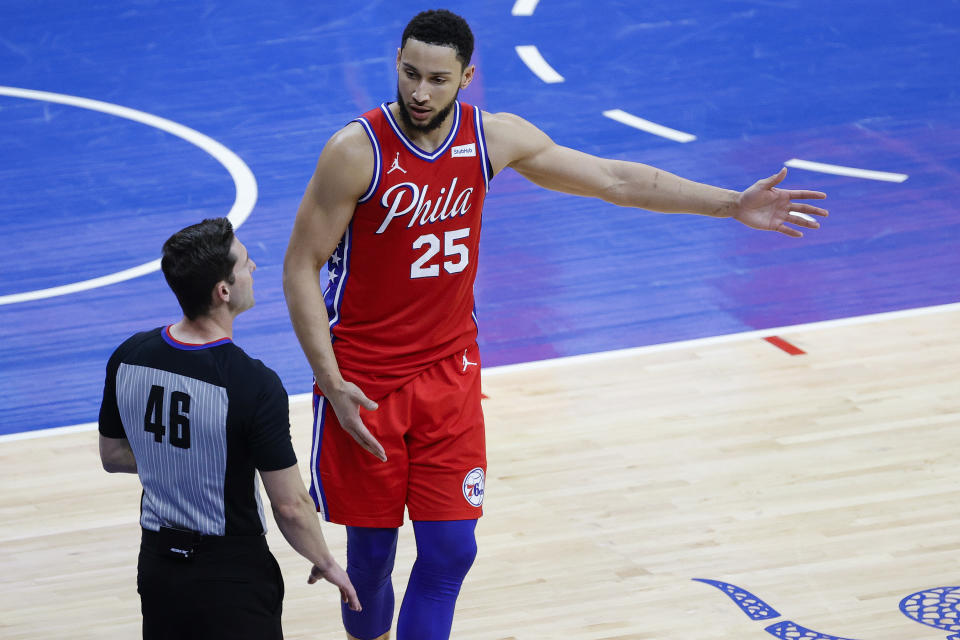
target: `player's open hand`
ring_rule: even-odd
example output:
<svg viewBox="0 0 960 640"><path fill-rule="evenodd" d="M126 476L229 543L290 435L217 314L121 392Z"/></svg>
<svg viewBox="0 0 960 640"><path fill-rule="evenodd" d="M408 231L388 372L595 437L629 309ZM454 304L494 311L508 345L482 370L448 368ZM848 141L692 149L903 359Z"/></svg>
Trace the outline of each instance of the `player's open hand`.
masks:
<svg viewBox="0 0 960 640"><path fill-rule="evenodd" d="M388 460L381 444L373 436L364 424L359 414L359 408L362 407L368 410L376 410L378 406L376 402L369 399L355 384L345 381L343 387L339 392L327 394L327 397L333 407L342 428L363 448L382 461Z"/></svg>
<svg viewBox="0 0 960 640"><path fill-rule="evenodd" d="M308 584L313 584L322 579L326 580L339 588L342 602L346 603L352 611L360 612L362 608L354 587L345 571L331 558L325 568L315 564L311 570L308 580Z"/></svg>
<svg viewBox="0 0 960 640"><path fill-rule="evenodd" d="M738 206L733 217L745 225L755 229L775 231L791 237L800 238L804 233L788 225L812 229L820 228L819 222L810 216L828 216L827 210L811 205L791 202L796 199L823 199L827 194L817 191L780 189L775 187L786 177L787 169L783 168L780 172L768 178L759 181L741 193Z"/></svg>

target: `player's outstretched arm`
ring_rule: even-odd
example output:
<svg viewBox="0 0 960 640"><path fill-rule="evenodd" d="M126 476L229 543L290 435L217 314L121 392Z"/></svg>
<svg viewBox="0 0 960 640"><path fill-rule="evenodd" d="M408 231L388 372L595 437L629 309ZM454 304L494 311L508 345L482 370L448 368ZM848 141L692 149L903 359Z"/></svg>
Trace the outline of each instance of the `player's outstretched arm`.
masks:
<svg viewBox="0 0 960 640"><path fill-rule="evenodd" d="M357 386L344 380L340 373L333 350L329 330L329 320L317 275L339 243L352 217L357 200L366 190L373 172L373 153L365 134L359 124L351 124L333 136L324 149L299 206L284 261L283 284L288 309L295 332L320 388L333 407L341 425L362 447L381 460L386 459L383 448L367 429L359 417L359 406L372 410L378 407Z"/></svg>
<svg viewBox="0 0 960 640"><path fill-rule="evenodd" d="M819 224L808 216L827 216L827 210L807 204L793 203L793 199L819 199L826 196L819 191L783 190L776 187L786 175L785 170L769 178L759 181L742 193L692 181L645 164L601 158L556 144L543 132L527 121L512 114L484 114L484 123L494 174L509 166L533 182L548 189L597 198L622 206L636 207L664 213L691 213L714 217L731 217L753 228L776 231L797 238L803 234L786 224L818 229Z"/></svg>
<svg viewBox="0 0 960 640"><path fill-rule="evenodd" d="M313 502L306 490L296 464L285 469L274 471L262 471L261 475L278 527L286 540L296 551L313 563L307 583L313 584L322 578L339 587L342 601L346 603L355 611L360 611L361 607L355 589L346 573L335 560L327 547Z"/></svg>

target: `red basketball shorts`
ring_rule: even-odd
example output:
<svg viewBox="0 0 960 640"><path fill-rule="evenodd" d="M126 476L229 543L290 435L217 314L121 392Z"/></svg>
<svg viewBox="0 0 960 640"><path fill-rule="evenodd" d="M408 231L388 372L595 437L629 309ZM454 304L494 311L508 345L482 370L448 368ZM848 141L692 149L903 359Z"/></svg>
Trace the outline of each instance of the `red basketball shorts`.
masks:
<svg viewBox="0 0 960 640"><path fill-rule="evenodd" d="M409 382L381 399L377 411L360 410L361 419L385 450L388 460L383 463L361 447L342 429L329 402L320 395L314 394L314 438L311 461L312 473L311 492L319 510L328 521L351 526L394 528L402 525L405 506L412 521L428 521L472 519L481 517L486 466L484 426L481 405L479 352L475 344L468 349L438 362Z"/></svg>

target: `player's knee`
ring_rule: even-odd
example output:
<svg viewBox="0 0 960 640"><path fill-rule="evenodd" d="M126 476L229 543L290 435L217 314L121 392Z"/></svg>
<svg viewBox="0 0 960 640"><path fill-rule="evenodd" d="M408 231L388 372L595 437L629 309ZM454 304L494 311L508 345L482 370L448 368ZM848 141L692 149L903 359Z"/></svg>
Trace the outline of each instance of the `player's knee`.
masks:
<svg viewBox="0 0 960 640"><path fill-rule="evenodd" d="M357 527L347 527L347 558L348 572L352 576L361 575L367 580L373 581L384 580L390 576L394 565L398 533L398 529L392 529Z"/></svg>
<svg viewBox="0 0 960 640"><path fill-rule="evenodd" d="M462 579L470 569L477 555L477 547L474 531L476 520L467 520L463 521L435 522L418 522L414 524L417 537L418 561L424 569Z"/></svg>
<svg viewBox="0 0 960 640"><path fill-rule="evenodd" d="M459 540L449 548L449 552L443 561L451 574L462 577L466 575L472 566L477 555L477 545L474 536L468 538Z"/></svg>

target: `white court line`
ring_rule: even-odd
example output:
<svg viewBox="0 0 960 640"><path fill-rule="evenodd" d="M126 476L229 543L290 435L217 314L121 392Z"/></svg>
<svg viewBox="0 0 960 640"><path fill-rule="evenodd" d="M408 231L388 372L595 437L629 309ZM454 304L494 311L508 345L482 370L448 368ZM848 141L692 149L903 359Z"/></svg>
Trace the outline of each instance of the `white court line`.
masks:
<svg viewBox="0 0 960 640"><path fill-rule="evenodd" d="M533 73L546 83L556 83L563 82L564 78L551 67L544 59L535 45L515 46L517 54Z"/></svg>
<svg viewBox="0 0 960 640"><path fill-rule="evenodd" d="M4 86L0 86L0 94L12 97L58 103L100 112L139 122L179 137L197 146L212 156L226 168L234 181L236 194L234 203L227 216L235 228L239 228L249 216L257 199L257 184L252 172L239 156L217 141L184 125L144 112L110 103L69 95ZM144 264L108 275L70 284L15 294L0 296L0 305L9 304L58 296L108 285L144 275L160 268L160 258Z"/></svg>
<svg viewBox="0 0 960 640"><path fill-rule="evenodd" d="M511 13L515 16L529 16L533 15L539 0L516 0Z"/></svg>
<svg viewBox="0 0 960 640"><path fill-rule="evenodd" d="M837 327L864 324L953 311L960 311L960 302L950 304L888 312L818 322L729 334L676 342L550 359L502 366L483 370L484 375L494 372L500 374L517 371L535 370L554 366L579 364L619 359L647 353L652 353L743 341L775 335L805 331L815 331Z"/></svg>
<svg viewBox="0 0 960 640"><path fill-rule="evenodd" d="M604 111L603 115L609 118L632 127L646 132L682 143L686 143L696 140L696 136L691 134L666 127L652 122L618 109Z"/></svg>
<svg viewBox="0 0 960 640"><path fill-rule="evenodd" d="M908 175L904 174L870 170L842 166L796 159L791 159L783 164L788 167L830 174L892 182L901 183L908 179Z"/></svg>
<svg viewBox="0 0 960 640"><path fill-rule="evenodd" d="M98 428L98 423L86 423L77 425L45 429L4 435L0 436L0 443L39 438L43 437L56 436L80 432L94 431Z"/></svg>
<svg viewBox="0 0 960 640"><path fill-rule="evenodd" d="M844 326L848 326L956 311L960 311L960 302L950 304L924 307L803 324L723 335L676 342L587 354L493 367L483 369L483 376L490 377L520 371L529 371L621 359L638 355L743 341L786 333L820 330ZM37 430L0 436L0 443L12 441L52 436L84 431L94 431L97 427L96 422L72 426ZM290 403L308 402L312 400L312 392L289 396Z"/></svg>

